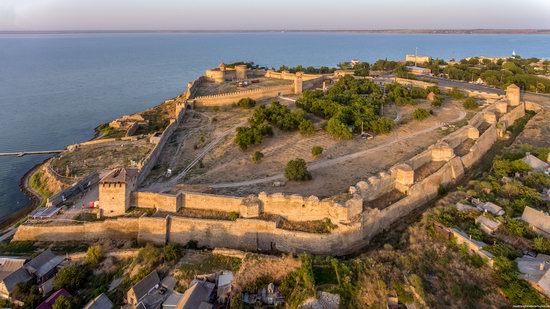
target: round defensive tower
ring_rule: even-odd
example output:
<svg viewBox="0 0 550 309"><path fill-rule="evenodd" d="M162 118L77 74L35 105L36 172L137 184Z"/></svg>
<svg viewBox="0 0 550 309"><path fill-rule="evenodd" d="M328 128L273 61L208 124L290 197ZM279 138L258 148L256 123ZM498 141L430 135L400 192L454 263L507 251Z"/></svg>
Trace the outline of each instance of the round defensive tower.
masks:
<svg viewBox="0 0 550 309"><path fill-rule="evenodd" d="M247 65L245 64L241 65L236 65L235 67L236 75L236 79L239 80L246 80L247 78Z"/></svg>

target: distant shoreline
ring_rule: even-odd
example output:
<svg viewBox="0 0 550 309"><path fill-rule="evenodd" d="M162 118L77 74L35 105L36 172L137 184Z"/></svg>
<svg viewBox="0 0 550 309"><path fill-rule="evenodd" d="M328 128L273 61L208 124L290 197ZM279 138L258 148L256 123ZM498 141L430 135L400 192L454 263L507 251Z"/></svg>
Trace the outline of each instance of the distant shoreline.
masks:
<svg viewBox="0 0 550 309"><path fill-rule="evenodd" d="M550 34L550 29L389 29L367 30L324 30L320 29L316 30L282 29L260 30L240 30L236 29L234 30L56 30L40 31L36 30L22 31L0 31L0 34L93 34L142 33L272 33L276 32L301 33L361 33L384 34L473 34Z"/></svg>

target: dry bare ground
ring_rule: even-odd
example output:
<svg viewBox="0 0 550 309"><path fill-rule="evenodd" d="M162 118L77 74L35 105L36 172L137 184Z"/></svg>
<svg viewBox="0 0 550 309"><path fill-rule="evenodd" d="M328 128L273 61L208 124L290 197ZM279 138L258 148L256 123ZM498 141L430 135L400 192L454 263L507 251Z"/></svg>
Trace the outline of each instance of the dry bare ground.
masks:
<svg viewBox="0 0 550 309"><path fill-rule="evenodd" d="M529 144L535 147L550 147L550 138L548 138L550 135L550 110L546 110L541 112L536 115L528 122L523 131L516 139L515 144Z"/></svg>
<svg viewBox="0 0 550 309"><path fill-rule="evenodd" d="M300 266L300 261L297 259L290 256L277 257L273 256L257 255L248 255L243 261L242 265L235 277L233 288L236 294L254 282L259 278L264 277L268 277L277 282L281 282L282 279L291 272Z"/></svg>

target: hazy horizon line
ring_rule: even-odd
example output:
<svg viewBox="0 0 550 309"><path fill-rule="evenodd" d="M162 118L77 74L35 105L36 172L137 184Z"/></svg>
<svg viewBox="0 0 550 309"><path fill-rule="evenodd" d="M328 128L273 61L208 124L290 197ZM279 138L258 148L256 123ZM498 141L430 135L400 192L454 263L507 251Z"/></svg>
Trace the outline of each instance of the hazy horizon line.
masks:
<svg viewBox="0 0 550 309"><path fill-rule="evenodd" d="M474 28L470 29L450 28L418 29L399 28L393 29L389 28L387 29L232 29L228 30L214 29L209 30L191 29L182 30L176 29L165 29L161 30L143 29L122 29L100 30L96 29L82 30L0 30L0 34L36 34L91 33L239 33L284 32L349 32L377 33L428 34L550 34L550 29L522 28Z"/></svg>

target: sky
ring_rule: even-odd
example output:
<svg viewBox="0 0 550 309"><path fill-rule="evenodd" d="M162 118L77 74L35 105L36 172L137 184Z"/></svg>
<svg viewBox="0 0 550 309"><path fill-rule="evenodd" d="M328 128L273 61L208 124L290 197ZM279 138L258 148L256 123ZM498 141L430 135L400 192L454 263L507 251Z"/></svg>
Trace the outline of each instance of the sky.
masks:
<svg viewBox="0 0 550 309"><path fill-rule="evenodd" d="M0 31L44 31L67 30L281 30L358 30L381 29L468 29L481 28L504 29L550 29L550 0L409 0L278 0L274 1L262 0L0 0Z"/></svg>

